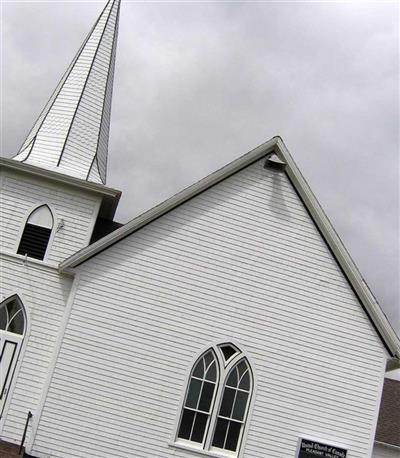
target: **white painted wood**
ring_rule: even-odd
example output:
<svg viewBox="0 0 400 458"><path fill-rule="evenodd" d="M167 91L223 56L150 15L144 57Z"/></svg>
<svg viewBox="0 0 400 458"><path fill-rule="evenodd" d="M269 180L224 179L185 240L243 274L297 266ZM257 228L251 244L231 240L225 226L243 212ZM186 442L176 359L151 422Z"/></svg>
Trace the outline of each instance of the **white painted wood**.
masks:
<svg viewBox="0 0 400 458"><path fill-rule="evenodd" d="M325 437L331 443L345 444L349 451L348 458L367 458L376 422L376 400L380 393L383 363L387 356L382 343L352 290L285 174L264 169L262 161L258 161L153 221L79 267L80 281L33 444L32 455L58 457L115 457L120 456L151 457L191 457L193 452L169 445L181 410L181 399L193 358L205 347L232 338L238 346L246 349L258 380L243 456L247 458L287 458L294 455L299 436Z"/></svg>
<svg viewBox="0 0 400 458"><path fill-rule="evenodd" d="M22 298L28 317L28 327L31 331L25 335L24 344L10 388L0 426L2 440L19 443L21 439L28 410L35 412L28 430L27 444L29 444L31 427L35 420L51 369L52 359L55 353L67 302L70 295L72 277L67 273L61 274L57 271L59 262L88 244L99 210L104 195L91 185L80 187L72 183L38 175L26 173L25 167L2 167L0 218L0 229L2 236L0 242L1 256L0 301L16 293ZM54 218L53 228L44 262L15 254L26 222L33 211L42 205L48 205Z"/></svg>
<svg viewBox="0 0 400 458"><path fill-rule="evenodd" d="M0 219L0 229L2 236L0 240L0 248L3 252L16 253L25 224L32 211L43 205L48 205L53 212L54 222L45 260L50 263L58 263L88 244L99 210L102 196L91 192L83 192L70 186L40 179L19 173L13 170L5 169L1 192Z"/></svg>
<svg viewBox="0 0 400 458"><path fill-rule="evenodd" d="M285 166L286 173L323 237L364 307L366 312L376 328L390 353L393 357L392 367L400 367L400 340L390 325L386 317L337 234L322 208L318 202L287 149L282 139L278 137L274 137L258 147L168 199L134 219L122 227L90 246L73 255L60 265L61 269L77 266L108 247L160 217L213 186L230 177L237 172L242 172L246 168L262 158L267 159L273 155L278 157ZM281 192L280 182L276 190L277 194Z"/></svg>
<svg viewBox="0 0 400 458"><path fill-rule="evenodd" d="M9 333L4 331L0 331L0 353L1 357L0 366L0 413L3 412L10 387L13 380L14 372L21 347L23 336Z"/></svg>
<svg viewBox="0 0 400 458"><path fill-rule="evenodd" d="M24 347L20 354L16 375L13 379L10 394L0 426L2 440L19 443L21 439L28 410L35 411L38 405L44 382L47 376L51 359L64 311L65 305L71 286L71 278L67 275L60 275L56 269L45 263L24 263L19 256L13 256L0 254L0 269L1 273L0 296L1 301L15 294L20 297L26 311L27 329L24 339Z"/></svg>
<svg viewBox="0 0 400 458"><path fill-rule="evenodd" d="M53 348L53 353L48 366L46 379L44 381L39 401L37 405L36 414L33 419L32 425L32 431L26 443L26 451L31 452L34 437L36 434L37 428L47 395L54 369L56 363L63 338L66 326L68 322L71 309L75 296L79 282L79 275L76 275L73 279L68 299L60 325L56 341ZM46 324L51 324L47 322Z"/></svg>

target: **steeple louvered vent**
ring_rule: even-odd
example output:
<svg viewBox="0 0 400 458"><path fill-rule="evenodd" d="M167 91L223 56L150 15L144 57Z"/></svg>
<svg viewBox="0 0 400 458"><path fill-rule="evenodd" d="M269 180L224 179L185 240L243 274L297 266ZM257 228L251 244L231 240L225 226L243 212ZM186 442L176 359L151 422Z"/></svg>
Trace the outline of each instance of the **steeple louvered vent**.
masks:
<svg viewBox="0 0 400 458"><path fill-rule="evenodd" d="M43 205L31 213L26 223L20 242L18 249L17 254L26 255L29 257L42 260L44 259L50 238L53 226L53 217L50 210L47 205Z"/></svg>

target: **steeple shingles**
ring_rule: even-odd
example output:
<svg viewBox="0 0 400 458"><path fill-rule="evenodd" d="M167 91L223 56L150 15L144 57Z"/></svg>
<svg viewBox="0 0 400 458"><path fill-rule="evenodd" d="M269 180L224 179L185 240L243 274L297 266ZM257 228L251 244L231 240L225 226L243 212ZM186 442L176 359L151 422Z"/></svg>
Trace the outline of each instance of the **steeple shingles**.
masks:
<svg viewBox="0 0 400 458"><path fill-rule="evenodd" d="M55 90L18 153L13 159L86 180L106 184L107 157L111 104L120 0L110 0L100 16Z"/></svg>

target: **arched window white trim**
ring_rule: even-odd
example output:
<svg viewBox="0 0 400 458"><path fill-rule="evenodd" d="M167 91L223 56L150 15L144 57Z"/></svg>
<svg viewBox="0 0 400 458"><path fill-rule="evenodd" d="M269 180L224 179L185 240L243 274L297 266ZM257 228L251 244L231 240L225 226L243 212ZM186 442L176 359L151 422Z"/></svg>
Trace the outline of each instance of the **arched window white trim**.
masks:
<svg viewBox="0 0 400 458"><path fill-rule="evenodd" d="M218 386L220 369L217 357L213 349L209 349L198 358L192 369L187 388L180 418L177 437L183 441L192 442L203 445L206 437L215 398Z"/></svg>
<svg viewBox="0 0 400 458"><path fill-rule="evenodd" d="M41 260L44 259L48 248L54 225L54 217L50 208L47 204L43 204L32 210L27 218L24 228L20 237L17 254L26 255L33 258Z"/></svg>
<svg viewBox="0 0 400 458"><path fill-rule="evenodd" d="M221 456L238 457L241 453L254 387L254 376L249 362L247 358L237 345L228 342L213 346L201 354L194 364L190 373L182 406L175 439L175 444L200 449L205 452L216 453ZM215 373L212 382L206 379L207 368L211 367L211 363L215 369ZM202 391L205 383L206 390Z"/></svg>
<svg viewBox="0 0 400 458"><path fill-rule="evenodd" d="M18 295L13 295L8 298L0 303L0 331L8 332L15 334L24 335L26 330L26 317L25 310L21 301Z"/></svg>
<svg viewBox="0 0 400 458"><path fill-rule="evenodd" d="M4 417L4 411L10 398L9 394L15 384L16 376L19 366L19 362L21 352L27 331L27 315L23 304L18 294L14 294L0 303L0 411L1 425L3 425Z"/></svg>

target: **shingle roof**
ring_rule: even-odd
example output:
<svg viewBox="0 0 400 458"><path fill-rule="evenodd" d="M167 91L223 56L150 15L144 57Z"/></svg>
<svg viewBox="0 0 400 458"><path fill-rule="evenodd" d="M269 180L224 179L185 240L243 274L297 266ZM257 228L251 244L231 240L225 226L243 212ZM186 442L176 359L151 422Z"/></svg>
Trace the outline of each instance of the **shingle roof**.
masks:
<svg viewBox="0 0 400 458"><path fill-rule="evenodd" d="M120 1L121 0L110 0L107 4L40 115L17 155L12 159L90 181L105 184L106 180L107 156L112 92Z"/></svg>
<svg viewBox="0 0 400 458"><path fill-rule="evenodd" d="M389 379L385 379L377 427L375 439L376 441L400 447L400 381Z"/></svg>

